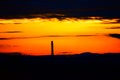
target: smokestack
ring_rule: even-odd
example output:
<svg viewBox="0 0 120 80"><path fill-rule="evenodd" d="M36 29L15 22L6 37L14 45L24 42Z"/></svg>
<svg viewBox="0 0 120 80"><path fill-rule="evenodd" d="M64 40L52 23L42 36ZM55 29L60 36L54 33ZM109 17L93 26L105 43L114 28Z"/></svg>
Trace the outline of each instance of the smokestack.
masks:
<svg viewBox="0 0 120 80"><path fill-rule="evenodd" d="M51 56L54 56L54 43L55 42L51 41Z"/></svg>

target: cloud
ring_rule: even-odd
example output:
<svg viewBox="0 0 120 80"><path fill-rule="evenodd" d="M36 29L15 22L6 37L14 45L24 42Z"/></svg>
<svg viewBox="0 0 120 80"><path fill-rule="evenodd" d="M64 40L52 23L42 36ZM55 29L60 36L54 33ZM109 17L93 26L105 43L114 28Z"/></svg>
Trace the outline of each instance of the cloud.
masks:
<svg viewBox="0 0 120 80"><path fill-rule="evenodd" d="M0 38L0 40L8 40L12 38L10 38Z"/></svg>
<svg viewBox="0 0 120 80"><path fill-rule="evenodd" d="M109 34L109 36L115 38L120 39L120 34Z"/></svg>
<svg viewBox="0 0 120 80"><path fill-rule="evenodd" d="M66 16L64 14L60 14L54 13L55 14L48 13L44 14L35 14L29 15L34 18L34 17L47 18L52 18L57 17L55 18L64 17Z"/></svg>
<svg viewBox="0 0 120 80"><path fill-rule="evenodd" d="M21 23L0 23L0 24L4 25L5 24L23 24Z"/></svg>
<svg viewBox="0 0 120 80"><path fill-rule="evenodd" d="M75 37L82 37L93 36L98 36L96 35L75 35Z"/></svg>
<svg viewBox="0 0 120 80"><path fill-rule="evenodd" d="M22 33L22 31L6 31L4 32L0 32L1 33Z"/></svg>
<svg viewBox="0 0 120 80"><path fill-rule="evenodd" d="M0 40L5 40L18 39L27 39L38 38L51 37L81 37L94 36L98 36L96 35L43 35L45 36L41 36L29 37L12 37L4 38L0 38Z"/></svg>
<svg viewBox="0 0 120 80"><path fill-rule="evenodd" d="M108 0L110 1L106 0L0 0L0 10L1 10L0 14L0 18L4 18L8 19L15 18L29 18L38 17L38 16L32 16L34 15L43 15L42 17L44 16L45 17L51 18L52 17L60 18L71 17L79 18L80 17L97 16L100 16L109 18L118 17L120 18L120 9L119 11L120 4L119 6L120 1L118 0ZM57 15L55 14L63 14L66 16ZM50 15L45 15L43 14L52 14ZM40 17L42 16L39 16Z"/></svg>
<svg viewBox="0 0 120 80"><path fill-rule="evenodd" d="M19 39L33 39L31 38L35 39L33 38L39 38L52 37L89 37L94 36L98 36L100 35L42 35L44 36L40 36L28 37L10 37L4 38L0 38L0 40L6 40ZM103 36L107 36L115 38L120 39L120 34L107 34L109 35L104 34L102 35L99 36Z"/></svg>
<svg viewBox="0 0 120 80"><path fill-rule="evenodd" d="M5 48L14 47L18 47L15 45L4 45L0 44L0 48Z"/></svg>
<svg viewBox="0 0 120 80"><path fill-rule="evenodd" d="M115 24L120 23L120 19L100 19L102 22L102 24Z"/></svg>
<svg viewBox="0 0 120 80"><path fill-rule="evenodd" d="M21 23L13 23L16 24L23 24Z"/></svg>
<svg viewBox="0 0 120 80"><path fill-rule="evenodd" d="M24 22L19 19L0 19L0 24L19 24L26 23Z"/></svg>
<svg viewBox="0 0 120 80"><path fill-rule="evenodd" d="M95 35L47 35L45 36L40 36L43 37L77 37L90 36L97 36Z"/></svg>
<svg viewBox="0 0 120 80"><path fill-rule="evenodd" d="M0 24L4 25L4 23L0 23Z"/></svg>
<svg viewBox="0 0 120 80"><path fill-rule="evenodd" d="M120 29L120 27L110 27L108 28L104 28L107 29Z"/></svg>

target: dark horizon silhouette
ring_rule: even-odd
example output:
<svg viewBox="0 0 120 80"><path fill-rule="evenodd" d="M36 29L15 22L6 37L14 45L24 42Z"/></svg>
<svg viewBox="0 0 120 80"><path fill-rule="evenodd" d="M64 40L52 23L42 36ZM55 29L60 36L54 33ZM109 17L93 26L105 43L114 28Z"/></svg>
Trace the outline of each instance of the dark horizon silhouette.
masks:
<svg viewBox="0 0 120 80"><path fill-rule="evenodd" d="M107 77L107 79L112 77L115 76L116 76L120 73L115 73L120 71L120 53L111 53L101 54L86 52L81 54L73 55L58 55L50 56L52 55L46 56L37 56L25 55L21 55L21 53L15 52L13 53L0 53L0 73L2 74L0 78L4 79L13 79L17 80L19 79L24 80L22 79L29 80L44 79L49 78L45 76L50 76L49 79L57 78L62 79L64 78L69 79L73 78L80 79L88 80L89 79L94 79L96 80L98 78L95 76L100 76L98 77L103 78ZM4 77L2 76L7 76L9 75L11 77Z"/></svg>
<svg viewBox="0 0 120 80"><path fill-rule="evenodd" d="M52 55L40 56L24 55L21 54L23 53L15 52L11 53L13 52L9 53L0 53L0 61L1 63L5 63L6 64L15 62L15 63L19 64L19 62L23 63L38 64L46 63L51 64L51 63L60 64L120 64L120 53L106 53L102 54L87 52L82 53L73 55L54 55L50 56ZM52 59L52 63L51 61Z"/></svg>

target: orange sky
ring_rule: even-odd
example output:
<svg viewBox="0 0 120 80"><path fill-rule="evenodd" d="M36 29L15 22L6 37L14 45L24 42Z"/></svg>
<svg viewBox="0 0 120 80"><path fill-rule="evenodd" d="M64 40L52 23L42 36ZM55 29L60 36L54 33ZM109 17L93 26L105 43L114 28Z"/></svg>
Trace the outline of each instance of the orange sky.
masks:
<svg viewBox="0 0 120 80"><path fill-rule="evenodd" d="M118 39L113 38L105 35L112 33L116 33L120 34L120 29L107 29L105 28L118 27L120 26L120 23L118 23L116 22L120 19L96 19L96 17L91 17L91 19L83 19L67 18L61 21L55 18L49 19L36 18L30 19L7 19L9 20L4 19L0 19L0 38L15 38L17 39L6 40L2 40L0 41L0 45L9 45L13 46L15 45L17 47L2 47L0 48L0 52L20 52L32 55L45 55L50 53L50 41L53 39L56 45L55 50L56 54L62 54L62 52L74 53L78 53L86 51L93 52L101 53L108 52L120 52L120 40ZM48 37L52 35L57 35L68 36L69 34L69 37ZM96 36L91 36L73 37L76 35L94 35ZM10 33L10 31L20 31L20 33ZM49 36L47 37L39 37L41 36ZM25 36L28 39L24 39Z"/></svg>

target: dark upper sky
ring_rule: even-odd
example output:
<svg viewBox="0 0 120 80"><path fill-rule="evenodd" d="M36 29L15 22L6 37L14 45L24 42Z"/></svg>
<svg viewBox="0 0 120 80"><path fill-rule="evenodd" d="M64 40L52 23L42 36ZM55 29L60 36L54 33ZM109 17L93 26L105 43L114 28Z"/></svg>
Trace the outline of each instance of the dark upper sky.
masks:
<svg viewBox="0 0 120 80"><path fill-rule="evenodd" d="M43 15L47 17L63 17L62 15L54 15L57 14L62 14L66 15L64 17L81 17L96 16L100 16L109 18L113 18L115 17L120 18L120 4L119 6L120 1L118 0L0 0L0 18L25 18L23 17L27 18L36 17L35 15ZM48 14L48 13L53 15L45 15L43 14Z"/></svg>

